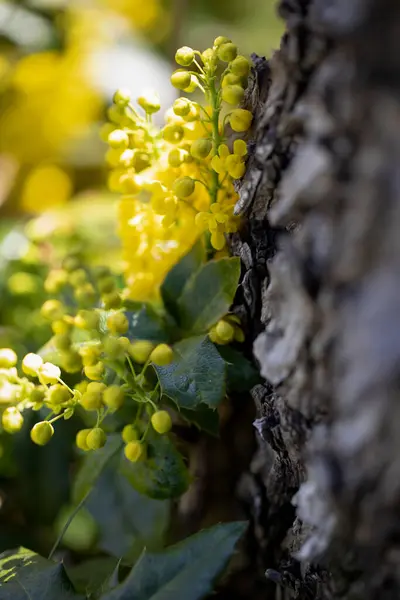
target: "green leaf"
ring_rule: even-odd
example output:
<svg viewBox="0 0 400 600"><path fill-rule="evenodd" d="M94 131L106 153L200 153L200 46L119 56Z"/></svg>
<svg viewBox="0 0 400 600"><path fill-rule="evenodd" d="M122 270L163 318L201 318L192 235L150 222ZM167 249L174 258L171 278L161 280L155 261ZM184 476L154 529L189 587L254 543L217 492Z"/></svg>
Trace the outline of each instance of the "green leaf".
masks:
<svg viewBox="0 0 400 600"><path fill-rule="evenodd" d="M169 365L164 367L155 367L163 393L174 401L179 407L193 409L202 403L212 408L216 408L223 398L225 393L225 362L207 336L199 336L183 340L174 345L174 352L178 358Z"/></svg>
<svg viewBox="0 0 400 600"><path fill-rule="evenodd" d="M116 455L101 475L97 481L92 492L86 502L86 507L96 522L100 531L98 547L107 553L118 557L122 557L131 564L138 558L144 547L154 550L160 549L164 543L164 536L169 523L170 503L165 500L155 500L138 493L119 469L120 457Z"/></svg>
<svg viewBox="0 0 400 600"><path fill-rule="evenodd" d="M182 457L168 437L159 435L150 430L146 439L147 445L147 459L133 464L124 457L121 463L121 471L127 478L133 487L139 492L154 499L161 500L178 497L186 491L190 482L189 474L186 468Z"/></svg>
<svg viewBox="0 0 400 600"><path fill-rule="evenodd" d="M162 316L149 304L145 304L143 303L138 311L126 311L126 315L129 320L129 329L127 335L130 339L139 339L146 340L158 343L169 341L169 336L165 322Z"/></svg>
<svg viewBox="0 0 400 600"><path fill-rule="evenodd" d="M132 569L125 581L109 593L102 597L102 600L167 600L199 600L212 592L214 581L224 568L234 549L236 543L245 530L247 524L240 522L217 525L210 529L202 531L195 535L159 554L144 553Z"/></svg>
<svg viewBox="0 0 400 600"><path fill-rule="evenodd" d="M229 346L218 346L218 351L226 363L227 369L227 386L228 392L243 392L248 391L261 382L261 379L258 371L254 365L239 351Z"/></svg>
<svg viewBox="0 0 400 600"><path fill-rule="evenodd" d="M105 446L97 451L85 454L83 461L75 479L72 492L72 496L73 502L77 504L81 501L94 485L96 481L110 460L118 451L122 446L121 436L117 435L109 435Z"/></svg>
<svg viewBox="0 0 400 600"><path fill-rule="evenodd" d="M118 564L118 560L114 557L106 557L100 556L98 557L89 559L75 565L66 566L66 570L76 590L82 593L91 593L95 592L104 586L113 576Z"/></svg>
<svg viewBox="0 0 400 600"><path fill-rule="evenodd" d="M200 239L191 249L168 273L161 287L161 296L165 306L168 311L175 319L179 324L179 308L178 301L184 287L191 276L198 270L200 266L205 260L205 249Z"/></svg>
<svg viewBox="0 0 400 600"><path fill-rule="evenodd" d="M0 555L0 596L2 600L83 600L84 597L76 593L70 581L62 564L50 561L25 548L7 551Z"/></svg>
<svg viewBox="0 0 400 600"><path fill-rule="evenodd" d="M213 325L226 314L233 301L237 289L240 273L240 258L233 257L210 261L201 267L186 284L179 301L180 322L183 329L192 335L206 332Z"/></svg>
<svg viewBox="0 0 400 600"><path fill-rule="evenodd" d="M203 404L199 404L194 411L192 410L180 407L180 413L184 419L198 427L198 428L215 437L218 437L219 433L219 415L217 410L210 408Z"/></svg>

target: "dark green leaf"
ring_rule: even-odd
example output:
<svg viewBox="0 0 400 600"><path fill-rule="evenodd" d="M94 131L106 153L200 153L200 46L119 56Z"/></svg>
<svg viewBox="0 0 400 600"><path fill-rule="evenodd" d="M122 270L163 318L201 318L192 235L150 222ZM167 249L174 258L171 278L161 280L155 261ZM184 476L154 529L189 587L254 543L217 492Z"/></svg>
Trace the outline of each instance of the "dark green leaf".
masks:
<svg viewBox="0 0 400 600"><path fill-rule="evenodd" d="M31 551L24 548L20 548L16 550L6 551L0 555L0 600L83 600L84 597L75 592L62 564L47 560Z"/></svg>
<svg viewBox="0 0 400 600"><path fill-rule="evenodd" d="M189 279L199 268L205 259L205 252L203 244L200 239L192 248L168 273L161 287L161 295L165 306L168 311L176 320L179 324L179 311L178 300L185 286Z"/></svg>
<svg viewBox="0 0 400 600"><path fill-rule="evenodd" d="M112 578L118 563L117 559L113 557L96 557L72 566L66 566L66 570L76 590L82 593L92 593L97 591L108 583L108 580Z"/></svg>
<svg viewBox="0 0 400 600"><path fill-rule="evenodd" d="M241 392L248 391L257 384L261 382L260 376L255 366L239 351L229 346L218 346L218 351L226 363L227 367L227 384L228 392Z"/></svg>
<svg viewBox="0 0 400 600"><path fill-rule="evenodd" d="M125 581L111 592L103 596L102 600L169 600L199 600L212 592L214 581L224 568L234 549L236 543L246 528L246 524L238 522L218 525L208 530L202 531L197 534L159 554L149 554L145 552L133 568Z"/></svg>
<svg viewBox="0 0 400 600"><path fill-rule="evenodd" d="M130 339L140 339L147 340L159 343L162 342L168 342L169 336L166 327L166 323L160 314L156 312L152 306L148 304L142 304L139 310L135 311L127 311L126 314L129 320L129 330L126 336Z"/></svg>
<svg viewBox="0 0 400 600"><path fill-rule="evenodd" d="M100 537L98 545L102 550L117 557L123 557L131 564L137 559L144 547L155 551L163 546L165 532L169 522L169 502L150 499L137 492L118 468L120 461L120 457L116 455L98 479L86 503L87 508L97 523L100 530Z"/></svg>
<svg viewBox="0 0 400 600"><path fill-rule="evenodd" d="M225 393L225 364L215 347L206 336L199 336L183 340L174 345L174 350L177 358L169 365L164 367L155 367L160 381L162 392L176 403L180 407L192 409L203 403L212 408L216 408L223 398Z"/></svg>
<svg viewBox="0 0 400 600"><path fill-rule="evenodd" d="M180 408L180 414L189 422L195 425L200 429L216 437L219 435L219 415L217 410L210 408L203 404L199 404L194 411L192 410L184 408Z"/></svg>
<svg viewBox="0 0 400 600"><path fill-rule="evenodd" d="M118 451L122 446L121 436L117 435L108 436L106 445L101 449L85 454L80 468L76 476L73 487L72 497L74 503L78 504L93 486L110 460Z"/></svg>
<svg viewBox="0 0 400 600"><path fill-rule="evenodd" d="M177 497L183 494L187 489L190 481L188 472L184 464L182 457L168 437L159 435L150 430L147 437L147 459L133 464L124 457L121 463L121 471L127 478L133 487L139 492L154 499L160 500Z"/></svg>
<svg viewBox="0 0 400 600"><path fill-rule="evenodd" d="M233 301L237 289L240 273L240 260L235 257L210 261L201 267L186 284L179 301L180 322L183 329L192 334L204 333L214 324L227 313Z"/></svg>

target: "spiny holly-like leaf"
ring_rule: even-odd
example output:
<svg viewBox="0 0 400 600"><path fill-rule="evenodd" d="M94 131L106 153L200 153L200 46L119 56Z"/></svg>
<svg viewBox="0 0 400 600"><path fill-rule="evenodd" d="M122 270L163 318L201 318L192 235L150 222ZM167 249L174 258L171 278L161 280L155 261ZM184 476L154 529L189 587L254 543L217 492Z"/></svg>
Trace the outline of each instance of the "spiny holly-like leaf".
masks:
<svg viewBox="0 0 400 600"><path fill-rule="evenodd" d="M159 554L144 553L123 583L107 594L103 596L101 600L177 600L199 600L209 594L213 588L214 581L224 568L234 549L235 544L243 533L246 527L245 523L237 522L217 525L208 530L202 531L195 535Z"/></svg>
<svg viewBox="0 0 400 600"><path fill-rule="evenodd" d="M83 600L84 597L76 593L70 581L62 564L47 560L33 552L24 548L20 548L16 550L6 551L0 555L0 600Z"/></svg>
<svg viewBox="0 0 400 600"><path fill-rule="evenodd" d="M214 324L227 313L233 301L237 289L240 273L240 260L235 257L210 261L202 266L191 278L185 286L179 301L179 311L181 327L187 332L193 335L206 332Z"/></svg>
<svg viewBox="0 0 400 600"><path fill-rule="evenodd" d="M122 447L121 437L117 434L108 436L106 445L101 449L86 454L82 462L80 469L77 474L75 480L72 494L74 503L78 504L93 486L110 460Z"/></svg>
<svg viewBox="0 0 400 600"><path fill-rule="evenodd" d="M227 386L228 392L241 392L248 391L253 387L259 383L261 383L261 379L259 373L254 365L239 351L229 346L218 346L218 351L226 363L227 369Z"/></svg>
<svg viewBox="0 0 400 600"><path fill-rule="evenodd" d="M165 307L168 311L176 320L179 325L179 311L178 300L187 282L190 278L199 268L205 259L205 252L203 243L199 240L191 249L168 273L161 287L161 294Z"/></svg>
<svg viewBox="0 0 400 600"><path fill-rule="evenodd" d="M163 367L156 367L163 394L171 398L181 408L194 409L202 403L212 408L216 408L223 398L225 393L225 363L214 346L206 336L198 336L183 340L174 345L175 359L170 365Z"/></svg>
<svg viewBox="0 0 400 600"><path fill-rule="evenodd" d="M184 463L182 457L168 437L159 435L150 430L146 438L147 446L147 456L146 460L135 463L130 462L124 457L121 464L121 471L127 478L133 487L139 492L154 499L161 500L178 497L186 491L189 485L190 481L189 475Z"/></svg>

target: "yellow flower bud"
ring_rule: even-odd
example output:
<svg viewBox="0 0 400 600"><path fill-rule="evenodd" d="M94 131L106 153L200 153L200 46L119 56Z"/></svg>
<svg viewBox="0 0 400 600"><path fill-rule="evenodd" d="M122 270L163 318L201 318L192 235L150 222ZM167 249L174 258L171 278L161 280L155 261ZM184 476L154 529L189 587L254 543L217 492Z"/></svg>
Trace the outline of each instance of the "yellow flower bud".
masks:
<svg viewBox="0 0 400 600"><path fill-rule="evenodd" d="M172 348L166 344L158 344L150 354L150 358L151 362L152 362L158 366L165 366L171 363L173 359L174 354Z"/></svg>
<svg viewBox="0 0 400 600"><path fill-rule="evenodd" d="M234 85L239 84L240 86L241 81L240 77L232 73L227 73L224 77L222 81L222 87L225 87L229 85Z"/></svg>
<svg viewBox="0 0 400 600"><path fill-rule="evenodd" d="M52 384L57 383L61 376L61 372L59 367L49 362L46 362L41 365L38 370L38 376L41 383L46 384Z"/></svg>
<svg viewBox="0 0 400 600"><path fill-rule="evenodd" d="M171 418L168 412L164 410L161 410L154 413L151 417L151 423L155 431L161 434L164 434L171 430L172 424Z"/></svg>
<svg viewBox="0 0 400 600"><path fill-rule="evenodd" d="M7 432L12 434L20 431L23 425L24 420L22 414L14 407L10 407L5 409L2 415L2 423L3 429Z"/></svg>
<svg viewBox="0 0 400 600"><path fill-rule="evenodd" d="M173 86L178 89L185 90L191 83L191 76L189 72L182 70L178 70L173 73L172 74L170 79Z"/></svg>
<svg viewBox="0 0 400 600"><path fill-rule="evenodd" d="M178 64L182 66L187 67L193 62L195 55L194 51L191 47L184 46L180 48L176 52L175 56L175 60Z"/></svg>
<svg viewBox="0 0 400 600"><path fill-rule="evenodd" d="M37 376L38 371L43 364L43 359L38 355L33 353L29 353L22 359L22 369L25 374L33 376Z"/></svg>
<svg viewBox="0 0 400 600"><path fill-rule="evenodd" d="M51 439L54 433L54 428L52 424L46 421L42 421L35 424L30 433L31 440L36 444L42 446L46 445Z"/></svg>
<svg viewBox="0 0 400 600"><path fill-rule="evenodd" d="M119 183L120 191L124 194L136 194L141 189L137 182L134 173L126 173L119 177Z"/></svg>
<svg viewBox="0 0 400 600"><path fill-rule="evenodd" d="M82 359L83 366L92 366L97 363L102 352L102 348L98 345L94 345L90 344L91 345L84 345L79 348L78 352Z"/></svg>
<svg viewBox="0 0 400 600"><path fill-rule="evenodd" d="M228 38L223 36L218 36L214 41L214 46L217 47L221 46L223 44L229 43L232 41Z"/></svg>
<svg viewBox="0 0 400 600"><path fill-rule="evenodd" d="M173 104L173 112L178 116L184 116L188 114L190 110L191 104L191 103L187 98L181 97L175 100Z"/></svg>
<svg viewBox="0 0 400 600"><path fill-rule="evenodd" d="M151 353L154 348L154 344L152 342L144 340L137 340L132 343L129 349L129 353L135 362L139 364L145 364Z"/></svg>
<svg viewBox="0 0 400 600"><path fill-rule="evenodd" d="M139 434L136 428L132 425L128 424L123 428L122 433L122 438L125 443L128 444L129 442L136 441L139 439Z"/></svg>
<svg viewBox="0 0 400 600"><path fill-rule="evenodd" d="M74 290L74 297L78 303L82 306L89 306L93 305L96 299L96 293L92 284L88 283L80 286Z"/></svg>
<svg viewBox="0 0 400 600"><path fill-rule="evenodd" d="M47 403L55 405L59 405L63 404L71 399L71 395L69 391L63 385L59 384L54 384L48 389L47 394Z"/></svg>
<svg viewBox="0 0 400 600"><path fill-rule="evenodd" d="M159 98L156 94L148 93L148 94L140 96L137 100L138 105L145 110L146 114L151 114L155 113L159 111L161 107Z"/></svg>
<svg viewBox="0 0 400 600"><path fill-rule="evenodd" d="M204 159L210 154L212 147L212 143L210 139L204 138L200 138L194 141L191 145L190 152L193 157L199 159Z"/></svg>
<svg viewBox="0 0 400 600"><path fill-rule="evenodd" d="M4 368L7 369L12 367L16 365L18 359L16 354L12 349L8 348L3 348L1 349L0 350L0 368Z"/></svg>
<svg viewBox="0 0 400 600"><path fill-rule="evenodd" d="M118 89L115 93L113 97L113 102L117 105L123 107L127 106L130 102L131 98L131 94L129 90L125 89Z"/></svg>
<svg viewBox="0 0 400 600"><path fill-rule="evenodd" d="M82 361L79 353L73 350L68 351L63 351L61 354L61 364L63 369L68 373L75 373L79 372L82 368Z"/></svg>
<svg viewBox="0 0 400 600"><path fill-rule="evenodd" d="M138 441L131 441L125 446L124 453L127 459L132 462L137 462L140 460L145 458L146 452L146 446Z"/></svg>
<svg viewBox="0 0 400 600"><path fill-rule="evenodd" d="M127 332L129 327L129 322L126 316L123 312L120 312L109 315L106 322L108 328L112 333L117 334L122 334Z"/></svg>
<svg viewBox="0 0 400 600"><path fill-rule="evenodd" d="M105 433L103 429L96 427L91 430L87 435L86 440L86 444L88 448L92 450L96 450L104 446L106 442L107 438Z"/></svg>
<svg viewBox="0 0 400 600"><path fill-rule="evenodd" d="M101 380L105 370L104 364L100 361L95 364L96 365L90 366L85 366L84 368L84 372L87 378L94 381L98 381Z"/></svg>
<svg viewBox="0 0 400 600"><path fill-rule="evenodd" d="M243 331L240 327L236 326L235 325L234 331L235 329L234 337L235 341L240 342L238 343L243 343L245 339L245 336Z"/></svg>
<svg viewBox="0 0 400 600"><path fill-rule="evenodd" d="M234 328L231 324L224 320L220 320L216 325L215 329L216 331L217 336L226 343L228 343L233 340L234 336Z"/></svg>
<svg viewBox="0 0 400 600"><path fill-rule="evenodd" d="M211 235L211 239L210 239L212 247L217 250L222 250L222 248L224 248L226 241L224 236L223 233L219 232L218 230L214 230Z"/></svg>
<svg viewBox="0 0 400 600"><path fill-rule="evenodd" d="M222 93L221 95L223 100L229 104L239 104L243 100L244 96L244 90L241 86L237 85L229 85L222 88Z"/></svg>
<svg viewBox="0 0 400 600"><path fill-rule="evenodd" d="M181 150L179 149L174 149L169 152L168 157L168 161L169 165L173 168L179 168L183 162L183 154Z"/></svg>
<svg viewBox="0 0 400 600"><path fill-rule="evenodd" d="M50 271L44 283L44 287L46 292L50 294L58 294L63 288L67 283L68 279L68 275L66 271L62 269L57 269L59 270L54 270Z"/></svg>
<svg viewBox="0 0 400 600"><path fill-rule="evenodd" d="M251 112L244 109L238 108L233 110L229 117L230 126L234 131L238 132L242 132L247 131L250 127L252 120L253 116Z"/></svg>
<svg viewBox="0 0 400 600"><path fill-rule="evenodd" d="M71 333L70 332L72 328L72 323L71 323L64 318L59 320L52 322L51 326L52 330L55 335L65 335L69 333Z"/></svg>
<svg viewBox="0 0 400 600"><path fill-rule="evenodd" d="M231 71L234 75L241 76L248 76L250 69L250 63L248 59L242 55L238 55L230 64L229 67Z"/></svg>
<svg viewBox="0 0 400 600"><path fill-rule="evenodd" d="M184 88L184 91L187 93L191 93L195 91L195 90L198 86L198 79L196 75L191 74L190 78L190 82L188 86Z"/></svg>
<svg viewBox="0 0 400 600"><path fill-rule="evenodd" d="M124 391L120 386L116 385L112 385L107 388L106 389L103 394L103 400L106 406L108 406L111 410L115 411L119 409L123 404L125 399L125 395Z"/></svg>
<svg viewBox="0 0 400 600"><path fill-rule="evenodd" d="M75 439L76 446L80 449L86 451L90 450L86 442L87 438L88 435L91 430L92 429L83 429L79 431L78 432Z"/></svg>
<svg viewBox="0 0 400 600"><path fill-rule="evenodd" d="M40 312L41 314L46 320L53 321L61 319L65 313L65 308L63 304L58 300L53 299L45 302L42 306Z"/></svg>
<svg viewBox="0 0 400 600"><path fill-rule="evenodd" d="M194 192L195 188L195 183L191 177L185 176L175 181L173 188L174 192L178 198L186 198L190 196Z"/></svg>
<svg viewBox="0 0 400 600"><path fill-rule="evenodd" d="M129 144L129 136L124 130L120 129L114 129L109 135L107 141L111 148L118 149L124 149L128 148Z"/></svg>
<svg viewBox="0 0 400 600"><path fill-rule="evenodd" d="M102 299L104 306L105 310L118 309L121 305L121 298L118 292L116 291L115 291L110 293L102 295Z"/></svg>
<svg viewBox="0 0 400 600"><path fill-rule="evenodd" d="M226 62L230 62L234 60L236 58L237 54L237 46L231 42L227 42L220 45L219 44L218 51L218 57L221 61Z"/></svg>
<svg viewBox="0 0 400 600"><path fill-rule="evenodd" d="M207 48L204 52L203 50L201 57L204 65L209 65L213 60L215 56L214 51L212 48Z"/></svg>
<svg viewBox="0 0 400 600"><path fill-rule="evenodd" d="M115 279L110 275L106 276L99 279L97 284L100 293L103 294L112 292L115 288Z"/></svg>
<svg viewBox="0 0 400 600"><path fill-rule="evenodd" d="M79 310L77 314L74 319L74 325L79 328L86 330L95 330L99 327L100 317L99 313L93 310Z"/></svg>
<svg viewBox="0 0 400 600"><path fill-rule="evenodd" d="M86 391L82 396L79 401L82 407L87 411L95 411L100 409L103 405L102 396L101 392L98 393Z"/></svg>
<svg viewBox="0 0 400 600"><path fill-rule="evenodd" d="M166 141L170 143L175 144L179 143L182 139L184 135L184 130L182 126L174 124L167 124L162 131L163 137Z"/></svg>

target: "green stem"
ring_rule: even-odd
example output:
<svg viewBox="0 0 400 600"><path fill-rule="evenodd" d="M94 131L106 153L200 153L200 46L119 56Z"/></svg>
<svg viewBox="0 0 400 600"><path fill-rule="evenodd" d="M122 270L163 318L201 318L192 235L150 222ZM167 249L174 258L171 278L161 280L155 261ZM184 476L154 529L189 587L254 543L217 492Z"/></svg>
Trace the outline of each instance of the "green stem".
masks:
<svg viewBox="0 0 400 600"><path fill-rule="evenodd" d="M58 546L61 542L66 532L72 521L83 505L87 499L93 488L90 488L83 497L79 503L69 517L66 522L56 540L48 556L48 560L51 560Z"/></svg>
<svg viewBox="0 0 400 600"><path fill-rule="evenodd" d="M49 423L53 423L61 418L65 417L64 416L64 412L66 411L64 411L62 412L55 417L50 420L48 420Z"/></svg>
<svg viewBox="0 0 400 600"><path fill-rule="evenodd" d="M212 111L211 121L212 125L212 139L213 147L212 151L214 156L218 155L218 148L221 142L219 130L219 117L221 108L220 103L219 95L215 85L215 78L211 78L209 82L210 100ZM211 202L212 204L216 202L219 188L220 188L219 179L219 175L212 169L212 183L210 192Z"/></svg>

